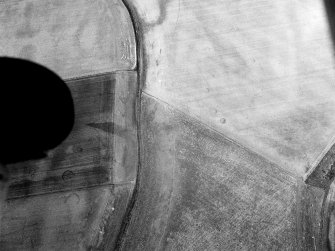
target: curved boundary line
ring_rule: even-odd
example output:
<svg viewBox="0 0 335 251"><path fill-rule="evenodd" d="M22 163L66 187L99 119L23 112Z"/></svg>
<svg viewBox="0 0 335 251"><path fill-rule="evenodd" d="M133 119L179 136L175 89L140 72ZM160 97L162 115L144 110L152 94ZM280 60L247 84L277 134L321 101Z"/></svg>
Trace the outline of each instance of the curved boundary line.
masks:
<svg viewBox="0 0 335 251"><path fill-rule="evenodd" d="M135 38L136 48L136 65L135 71L137 71L137 94L135 104L135 112L134 117L136 118L138 149L137 148L138 160L137 171L136 175L136 179L133 192L128 204L127 208L122 220L120 228L114 243L111 247L108 241L103 250L122 250L123 243L124 237L126 234L131 220L132 212L135 206L137 200L140 182L141 160L141 111L142 89L144 85L145 81L146 71L146 61L144 56L143 35L143 30L139 20L138 15L134 7L126 0L121 0L128 12L133 25Z"/></svg>

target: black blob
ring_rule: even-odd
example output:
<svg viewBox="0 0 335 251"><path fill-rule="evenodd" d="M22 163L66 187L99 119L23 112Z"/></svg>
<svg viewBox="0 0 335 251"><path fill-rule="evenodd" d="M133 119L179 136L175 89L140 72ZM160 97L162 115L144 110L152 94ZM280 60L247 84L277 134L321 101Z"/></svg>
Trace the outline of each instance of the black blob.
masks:
<svg viewBox="0 0 335 251"><path fill-rule="evenodd" d="M0 163L6 164L46 157L45 153L49 150L54 148L62 142L68 135L72 129L74 122L74 108L73 101L70 90L61 78L51 71L40 65L25 60L10 58L0 58L0 159Z"/></svg>

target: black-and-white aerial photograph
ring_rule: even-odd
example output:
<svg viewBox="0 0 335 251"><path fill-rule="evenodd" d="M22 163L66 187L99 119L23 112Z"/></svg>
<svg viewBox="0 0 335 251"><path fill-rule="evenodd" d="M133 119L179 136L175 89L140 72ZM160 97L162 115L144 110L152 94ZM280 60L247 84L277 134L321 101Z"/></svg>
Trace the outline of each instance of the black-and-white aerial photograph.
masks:
<svg viewBox="0 0 335 251"><path fill-rule="evenodd" d="M228 251L335 251L335 1L327 0L0 0L0 251Z"/></svg>

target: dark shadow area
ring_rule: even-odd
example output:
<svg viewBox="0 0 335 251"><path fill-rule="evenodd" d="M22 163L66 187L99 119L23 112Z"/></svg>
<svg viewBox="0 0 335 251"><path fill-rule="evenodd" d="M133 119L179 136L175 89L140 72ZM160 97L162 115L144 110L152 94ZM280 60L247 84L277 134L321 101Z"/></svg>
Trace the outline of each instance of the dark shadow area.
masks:
<svg viewBox="0 0 335 251"><path fill-rule="evenodd" d="M330 206L327 195L327 193L329 197L329 186L326 190L326 195L324 201L324 205L322 211L322 221L320 233L321 247L326 250L334 250L335 248L333 240L334 240L334 237L329 235L330 233L330 227L335 227L330 225L335 224L331 221L330 217L333 210L333 205ZM335 0L324 0L325 9L326 11L329 25L329 29L331 36L333 46L333 50L335 50ZM333 183L334 171L333 164L327 176L330 180L329 184ZM330 150L327 157L331 160L331 156L334 153ZM334 53L333 51L333 55L335 55ZM319 168L321 170L323 169Z"/></svg>
<svg viewBox="0 0 335 251"><path fill-rule="evenodd" d="M333 0L324 0L326 10L329 24L330 28L331 36L332 36L333 46L335 46L335 1Z"/></svg>
<svg viewBox="0 0 335 251"><path fill-rule="evenodd" d="M54 148L58 145L68 136L72 129L74 122L74 108L72 96L70 90L61 78L50 70L40 65L24 60L4 57L0 59L1 76L0 83L0 163L7 164L41 158L45 157L47 151Z"/></svg>

